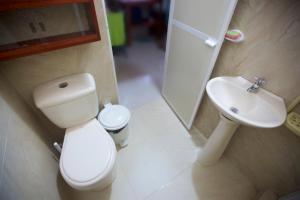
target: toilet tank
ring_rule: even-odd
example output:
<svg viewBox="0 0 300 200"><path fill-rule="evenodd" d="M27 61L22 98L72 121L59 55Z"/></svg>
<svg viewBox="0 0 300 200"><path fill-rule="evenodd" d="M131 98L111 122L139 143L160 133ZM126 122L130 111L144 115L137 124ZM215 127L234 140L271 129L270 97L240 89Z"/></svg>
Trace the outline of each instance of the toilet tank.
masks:
<svg viewBox="0 0 300 200"><path fill-rule="evenodd" d="M92 75L87 73L82 73L84 74L79 74L67 76L50 81L41 85L34 90L33 95L35 104L53 123L62 128L69 128L78 125L87 121L93 118L97 115L98 111L98 97L97 97L95 81Z"/></svg>

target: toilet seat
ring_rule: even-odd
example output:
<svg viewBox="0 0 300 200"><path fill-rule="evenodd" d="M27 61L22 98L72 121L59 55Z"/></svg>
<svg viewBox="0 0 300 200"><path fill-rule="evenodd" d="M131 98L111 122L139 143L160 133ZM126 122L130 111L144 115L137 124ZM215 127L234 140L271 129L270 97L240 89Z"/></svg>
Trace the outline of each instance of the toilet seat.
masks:
<svg viewBox="0 0 300 200"><path fill-rule="evenodd" d="M66 129L62 151L60 161L60 171L62 175L66 181L71 186L77 189L83 189L91 187L107 177L112 170L114 166L116 155L116 148L114 142L110 136L100 124L96 119L92 119L92 120L78 126Z"/></svg>

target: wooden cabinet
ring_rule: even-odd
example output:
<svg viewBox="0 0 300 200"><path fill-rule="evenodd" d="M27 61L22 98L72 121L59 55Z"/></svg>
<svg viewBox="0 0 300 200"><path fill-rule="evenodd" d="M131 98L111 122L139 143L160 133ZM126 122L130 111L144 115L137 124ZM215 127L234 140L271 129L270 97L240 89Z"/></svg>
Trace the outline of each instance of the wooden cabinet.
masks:
<svg viewBox="0 0 300 200"><path fill-rule="evenodd" d="M100 40L100 36L94 2L93 0L0 0L0 60L5 60L38 53L69 47L75 45L92 42Z"/></svg>

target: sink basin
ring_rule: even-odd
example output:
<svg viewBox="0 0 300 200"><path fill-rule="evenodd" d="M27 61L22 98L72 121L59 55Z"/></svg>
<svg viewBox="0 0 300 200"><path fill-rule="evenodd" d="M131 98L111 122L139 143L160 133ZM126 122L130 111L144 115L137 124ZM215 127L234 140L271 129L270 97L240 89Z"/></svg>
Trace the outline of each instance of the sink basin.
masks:
<svg viewBox="0 0 300 200"><path fill-rule="evenodd" d="M286 110L284 102L282 98L275 95L269 92L262 88L259 88L257 93L253 93L247 92L247 88L248 88L253 84L245 79L241 77L218 77L210 80L207 85L206 88L209 97L219 111L226 117L238 123L251 126L263 128L270 128L277 127L283 124L286 118Z"/></svg>
<svg viewBox="0 0 300 200"><path fill-rule="evenodd" d="M257 93L248 92L247 89L254 84L241 77L218 77L210 80L207 84L206 89L209 97L220 113L219 123L212 133L204 147L198 154L198 161L204 165L209 165L213 164L219 160L236 130L237 130L238 126L242 124L254 127L267 128L273 128L281 125L284 123L286 116L286 108L283 99L261 88L258 89Z"/></svg>

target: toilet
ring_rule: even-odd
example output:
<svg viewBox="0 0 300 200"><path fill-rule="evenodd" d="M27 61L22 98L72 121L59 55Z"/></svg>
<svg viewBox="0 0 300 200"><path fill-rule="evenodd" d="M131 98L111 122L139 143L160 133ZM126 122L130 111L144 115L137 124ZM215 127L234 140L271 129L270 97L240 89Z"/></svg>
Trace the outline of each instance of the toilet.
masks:
<svg viewBox="0 0 300 200"><path fill-rule="evenodd" d="M64 139L61 155L59 163L59 168L63 178L72 188L79 190L100 190L111 184L114 179L116 172L115 166L116 156L116 150L115 143L107 132L95 117L97 116L99 110L98 99L96 88L95 81L91 74L84 73L64 77L56 79L41 85L34 90L33 95L35 104L47 117L51 121L60 128L66 129Z"/></svg>

